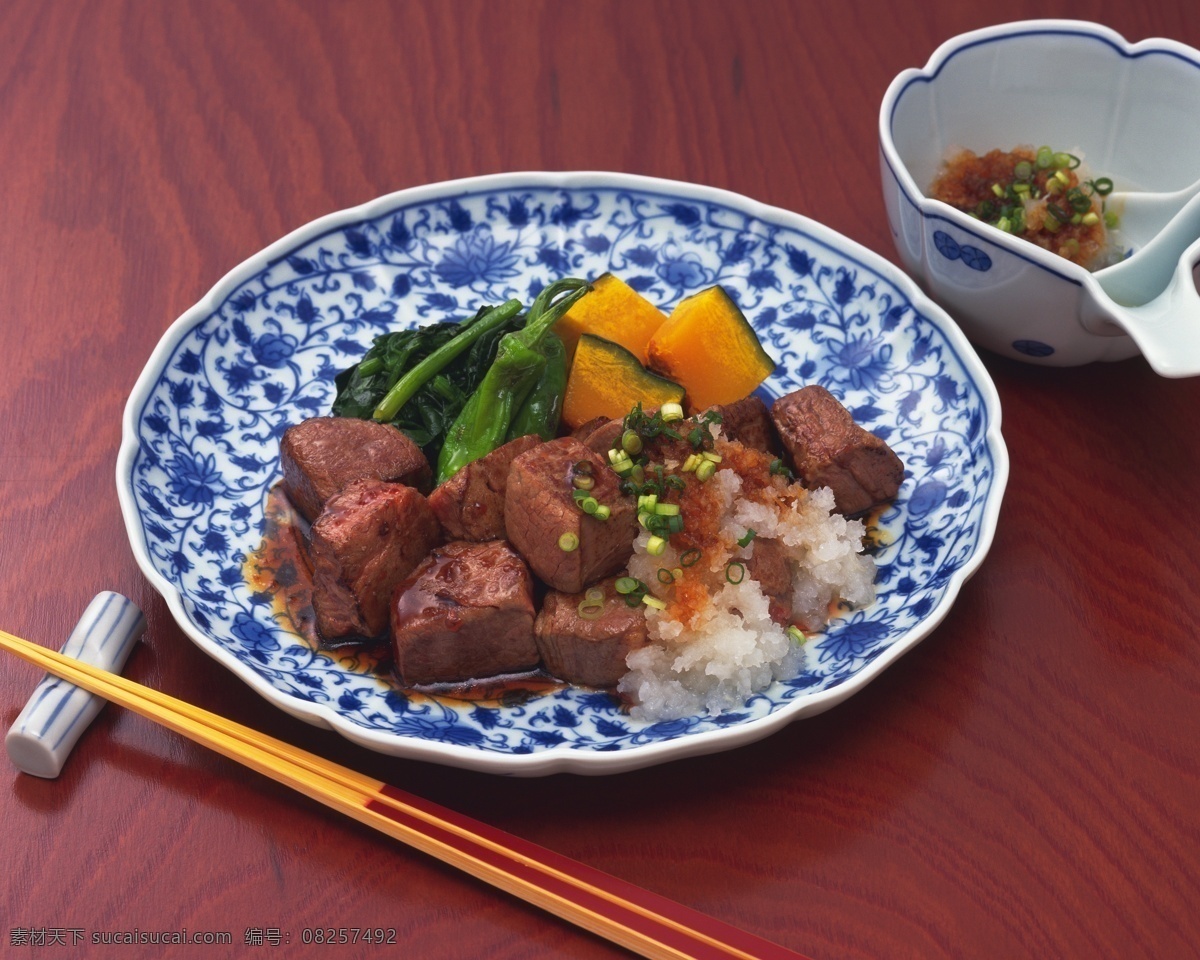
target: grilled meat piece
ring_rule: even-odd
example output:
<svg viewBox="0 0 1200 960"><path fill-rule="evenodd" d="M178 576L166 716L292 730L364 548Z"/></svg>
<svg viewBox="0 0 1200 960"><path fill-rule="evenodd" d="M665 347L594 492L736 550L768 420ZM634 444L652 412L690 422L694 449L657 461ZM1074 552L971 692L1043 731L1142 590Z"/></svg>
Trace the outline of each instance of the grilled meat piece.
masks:
<svg viewBox="0 0 1200 960"><path fill-rule="evenodd" d="M768 600L771 620L784 626L791 622L793 609L793 569L783 544L773 538L757 537L753 542L750 556L746 563L746 574L758 583Z"/></svg>
<svg viewBox="0 0 1200 960"><path fill-rule="evenodd" d="M621 570L632 553L637 527L634 501L619 492L619 479L603 458L576 439L567 436L540 444L515 458L506 483L505 524L508 539L537 575L552 588L569 593L579 592L588 584ZM601 504L607 505L612 513L606 521L585 514L573 499L573 476L577 464L588 463L595 486L588 492ZM574 549L564 550L559 541L564 534L574 535L578 541Z"/></svg>
<svg viewBox="0 0 1200 960"><path fill-rule="evenodd" d="M647 643L647 628L643 604L630 608L614 588L615 578L607 578L585 592L570 594L554 591L548 593L535 623L536 641L546 670L554 676L571 683L600 688L613 687L627 671L626 656ZM603 590L602 606L588 601L586 594L592 589ZM592 614L586 617L580 613L581 605Z"/></svg>
<svg viewBox="0 0 1200 960"><path fill-rule="evenodd" d="M772 419L791 458L795 472L809 488L828 486L833 490L838 511L847 516L861 515L876 505L891 500L896 496L905 473L901 461L885 442L855 423L849 411L823 386L809 385L777 400L771 408Z"/></svg>
<svg viewBox="0 0 1200 960"><path fill-rule="evenodd" d="M503 539L480 542L455 541L436 548L398 587L390 610L396 672L406 686L461 681L523 671L538 665L539 656L534 639L533 580L525 563Z"/></svg>
<svg viewBox="0 0 1200 960"><path fill-rule="evenodd" d="M432 480L432 472L423 452L407 435L390 425L355 418L323 416L307 419L289 428L283 435L280 450L284 488L294 506L310 523L316 519L327 500L342 490L354 479L368 478L406 484L428 493Z"/></svg>
<svg viewBox="0 0 1200 960"><path fill-rule="evenodd" d="M361 478L330 498L311 528L310 553L313 569L313 605L319 633L325 642L335 644L379 637L386 632L389 620L389 606L395 587L422 560L440 536L438 524L424 497L411 486Z"/></svg>
<svg viewBox="0 0 1200 960"><path fill-rule="evenodd" d="M609 450L620 445L620 440L624 430L624 420L619 418L613 419L605 417L598 417L585 423L572 432L572 436L584 443L587 447L602 457L606 457Z"/></svg>
<svg viewBox="0 0 1200 960"><path fill-rule="evenodd" d="M764 451L778 457L783 449L766 404L757 395L750 395L742 400L709 408L722 416L721 433L725 439L738 441L747 446Z"/></svg>
<svg viewBox="0 0 1200 960"><path fill-rule="evenodd" d="M541 437L530 435L509 442L459 470L454 476L440 485L430 494L429 503L449 539L479 541L505 537L504 502L508 472L514 458L542 442Z"/></svg>

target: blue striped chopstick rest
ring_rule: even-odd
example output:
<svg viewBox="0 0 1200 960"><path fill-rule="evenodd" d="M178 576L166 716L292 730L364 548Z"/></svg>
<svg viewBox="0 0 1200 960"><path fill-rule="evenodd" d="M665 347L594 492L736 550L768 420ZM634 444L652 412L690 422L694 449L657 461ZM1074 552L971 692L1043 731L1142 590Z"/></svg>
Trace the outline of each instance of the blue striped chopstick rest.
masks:
<svg viewBox="0 0 1200 960"><path fill-rule="evenodd" d="M5 743L10 759L21 771L44 778L57 778L75 744L107 701L52 675L47 675L41 681L6 735ZM90 603L61 650L64 654L111 672L120 673L137 640L144 631L145 619L139 608L126 597L112 591L102 591Z"/></svg>

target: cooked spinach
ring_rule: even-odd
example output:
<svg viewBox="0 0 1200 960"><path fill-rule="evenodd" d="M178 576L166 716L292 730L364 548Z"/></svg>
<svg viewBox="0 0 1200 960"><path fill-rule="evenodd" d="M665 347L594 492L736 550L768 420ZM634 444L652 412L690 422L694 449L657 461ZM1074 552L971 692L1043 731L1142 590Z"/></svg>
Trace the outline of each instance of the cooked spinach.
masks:
<svg viewBox="0 0 1200 960"><path fill-rule="evenodd" d="M422 448L431 463L436 463L446 433L480 383L495 358L501 336L524 326L524 316L515 312L504 318L497 317L498 307L483 307L475 316L459 322L448 321L378 336L360 362L338 374L335 379L336 394L332 407L333 415L373 419L378 408L405 374L456 338L479 324L480 332L467 347L422 383L393 415L385 420L403 431ZM487 322L489 317L501 322Z"/></svg>

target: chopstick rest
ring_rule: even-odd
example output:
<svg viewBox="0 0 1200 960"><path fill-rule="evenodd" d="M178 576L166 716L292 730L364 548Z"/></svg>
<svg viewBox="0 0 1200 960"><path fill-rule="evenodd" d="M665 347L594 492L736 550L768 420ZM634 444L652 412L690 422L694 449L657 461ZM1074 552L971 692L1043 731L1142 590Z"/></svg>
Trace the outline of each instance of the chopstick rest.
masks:
<svg viewBox="0 0 1200 960"><path fill-rule="evenodd" d="M48 673L40 682L7 734L5 740L7 751L14 765L25 773L44 778L57 778L75 744L107 701ZM144 631L145 619L139 608L122 594L103 590L91 601L61 650L63 654L114 673L120 673L138 639Z"/></svg>

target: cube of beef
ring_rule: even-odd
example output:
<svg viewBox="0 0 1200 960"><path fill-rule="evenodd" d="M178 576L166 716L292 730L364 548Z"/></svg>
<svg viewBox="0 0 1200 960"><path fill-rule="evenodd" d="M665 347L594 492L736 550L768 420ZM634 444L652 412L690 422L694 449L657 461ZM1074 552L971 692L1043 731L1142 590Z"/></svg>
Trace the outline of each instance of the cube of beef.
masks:
<svg viewBox="0 0 1200 960"><path fill-rule="evenodd" d="M632 553L637 524L633 499L620 493L618 478L604 459L575 438L563 437L539 445L515 458L509 473L505 502L505 525L508 538L539 578L556 590L574 594L585 586L622 569ZM595 486L588 493L611 511L607 520L599 520L583 512L573 497L575 465L587 463ZM577 539L573 548L565 549L559 542L564 533Z"/></svg>
<svg viewBox="0 0 1200 960"><path fill-rule="evenodd" d="M847 516L856 516L895 497L903 480L904 468L899 458L884 441L855 423L849 411L823 386L810 385L778 399L771 408L772 418L793 463L794 470L809 488L827 486L832 489L838 511Z"/></svg>
<svg viewBox="0 0 1200 960"><path fill-rule="evenodd" d="M391 601L396 585L425 557L440 535L438 524L424 497L411 486L360 478L329 499L311 528L310 551L313 568L313 606L319 634L329 644L379 637L387 631Z"/></svg>
<svg viewBox="0 0 1200 960"><path fill-rule="evenodd" d="M778 456L782 453L782 447L768 408L760 397L751 395L742 400L709 408L721 415L721 435L728 440L735 440L747 446Z"/></svg>
<svg viewBox="0 0 1200 960"><path fill-rule="evenodd" d="M581 424L570 432L570 436L585 442L588 436L598 427L610 421L609 417L601 415L588 420Z"/></svg>
<svg viewBox="0 0 1200 960"><path fill-rule="evenodd" d="M364 478L403 483L428 493L432 479L431 469L422 451L407 435L391 425L354 418L325 416L307 419L291 427L284 433L280 449L284 488L295 507L310 522L316 519L327 500L342 490L353 480Z"/></svg>
<svg viewBox="0 0 1200 960"><path fill-rule="evenodd" d="M624 422L621 418L613 419L605 417L599 417L585 423L571 434L599 456L606 457L608 450L619 446L621 437L624 431Z"/></svg>
<svg viewBox="0 0 1200 960"><path fill-rule="evenodd" d="M608 578L584 592L571 594L554 591L548 593L535 623L536 641L546 670L558 678L571 683L600 688L613 687L627 671L626 658L629 653L647 644L647 628L643 604L630 608L614 588L615 578ZM600 601L591 601L586 594L594 589L603 591ZM581 614L581 603L588 616Z"/></svg>
<svg viewBox="0 0 1200 960"><path fill-rule="evenodd" d="M756 537L751 548L751 555L745 564L746 574L750 579L757 581L769 603L769 613L772 621L785 626L791 622L793 610L794 571L783 544L772 538Z"/></svg>
<svg viewBox="0 0 1200 960"><path fill-rule="evenodd" d="M533 580L526 564L504 539L481 542L455 541L436 548L398 587L390 610L396 672L404 684L415 685L462 681L524 671L537 665L539 658L533 634L534 617Z"/></svg>
<svg viewBox="0 0 1200 960"><path fill-rule="evenodd" d="M461 469L452 477L437 487L429 497L429 503L449 539L478 541L504 538L504 501L508 472L514 458L542 442L540 436L530 435L513 440Z"/></svg>

